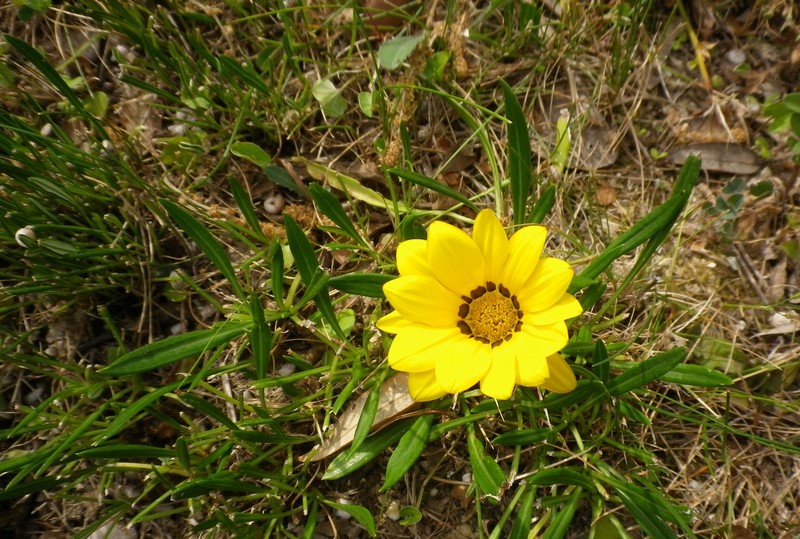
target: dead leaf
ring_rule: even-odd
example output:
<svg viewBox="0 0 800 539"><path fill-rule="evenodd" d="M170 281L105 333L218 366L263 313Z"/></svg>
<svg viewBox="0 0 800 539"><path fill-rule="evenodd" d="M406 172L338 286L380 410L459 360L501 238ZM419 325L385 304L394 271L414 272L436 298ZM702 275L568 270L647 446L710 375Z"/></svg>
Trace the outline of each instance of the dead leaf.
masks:
<svg viewBox="0 0 800 539"><path fill-rule="evenodd" d="M309 454L299 457L300 462L304 462L309 459L314 462L324 459L338 452L352 443L356 428L364 406L369 393L365 392L356 399L341 415L335 425L331 427L332 434L310 452ZM408 383L407 374L400 373L385 381L380 389L378 409L371 431L373 431L388 424L399 415L416 407L418 403L412 399L408 391Z"/></svg>
<svg viewBox="0 0 800 539"><path fill-rule="evenodd" d="M700 143L686 146L675 149L670 152L670 158L675 164L682 165L690 155L698 155L702 160L702 169L708 171L744 175L754 175L761 169L761 160L756 154L747 148L738 144L712 143Z"/></svg>

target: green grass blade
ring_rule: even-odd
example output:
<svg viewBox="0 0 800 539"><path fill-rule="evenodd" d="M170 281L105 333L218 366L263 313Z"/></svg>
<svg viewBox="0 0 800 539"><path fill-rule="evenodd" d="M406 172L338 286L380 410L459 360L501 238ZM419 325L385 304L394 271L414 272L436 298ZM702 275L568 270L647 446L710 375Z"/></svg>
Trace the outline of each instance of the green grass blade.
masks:
<svg viewBox="0 0 800 539"><path fill-rule="evenodd" d="M459 192L451 188L445 184L427 176L408 170L397 168L391 168L386 171L400 178L411 182L446 196L450 197L473 210L477 212L478 208L469 199Z"/></svg>
<svg viewBox="0 0 800 539"><path fill-rule="evenodd" d="M161 202L174 222L192 239L227 280L237 297L244 300L245 294L237 278L229 257L220 244L207 229L188 212L173 201L162 199Z"/></svg>
<svg viewBox="0 0 800 539"><path fill-rule="evenodd" d="M238 181L231 178L230 183L231 192L244 218L248 225L258 238L265 242L267 241L262 231L260 221L254 210L253 204L248 194Z"/></svg>
<svg viewBox="0 0 800 539"><path fill-rule="evenodd" d="M513 216L513 225L520 225L524 223L527 214L526 209L531 187L531 169L532 163L530 138L524 113L512 89L505 81L500 80L503 91L506 117L510 120L508 128L509 176L512 194Z"/></svg>
<svg viewBox="0 0 800 539"><path fill-rule="evenodd" d="M640 526L645 536L656 539L672 539L678 536L665 522L664 516L669 514L669 510L664 508L662 504L669 503L654 498L651 493L634 484L608 477L603 479L614 488L622 502Z"/></svg>
<svg viewBox="0 0 800 539"><path fill-rule="evenodd" d="M63 78L49 62L34 48L27 43L9 34L4 34L4 40L15 49L27 60L37 68L42 74L67 100L78 113L93 125L93 128L97 130L97 134L107 140L108 137L100 122L84 108L84 104Z"/></svg>
<svg viewBox="0 0 800 539"><path fill-rule="evenodd" d="M528 218L528 223L542 223L554 205L556 196L556 185L550 184L545 189L540 198L535 202Z"/></svg>
<svg viewBox="0 0 800 539"><path fill-rule="evenodd" d="M631 251L640 245L654 238L659 239L651 245L653 250L662 242L687 203L693 186L699 176L701 160L694 156L690 156L686 161L681 170L672 195L666 202L652 211L607 246L600 255L580 272L578 277L586 279L595 279L610 265L618 258ZM576 291L572 285L569 290Z"/></svg>
<svg viewBox="0 0 800 539"><path fill-rule="evenodd" d="M319 265L311 243L306 235L293 218L288 215L284 215L288 243L302 281L308 289L314 284L320 285L319 279L324 278L323 271ZM324 281L318 293L314 293L314 300L319 311L340 338L347 339L338 322L328 293L327 281Z"/></svg>
<svg viewBox="0 0 800 539"><path fill-rule="evenodd" d="M585 489L591 492L597 491L591 479L587 478L586 474L586 470L576 467L567 467L563 466L557 468L542 470L538 472L528 480L531 484L539 486L566 485L571 485Z"/></svg>
<svg viewBox="0 0 800 539"><path fill-rule="evenodd" d="M400 480L417 460L427 445L433 421L435 417L433 414L427 414L418 418L407 432L403 435L394 451L390 457L386 467L386 477L379 491L386 491Z"/></svg>
<svg viewBox="0 0 800 539"><path fill-rule="evenodd" d="M239 426L235 423L222 411L204 399L190 393L180 395L180 400L182 401L190 407L215 420L232 431L239 430Z"/></svg>
<svg viewBox="0 0 800 539"><path fill-rule="evenodd" d="M582 489L578 488L573 492L564 508L556 514L546 531L543 535L543 539L562 539L566 534L582 497Z"/></svg>
<svg viewBox="0 0 800 539"><path fill-rule="evenodd" d="M252 327L252 323L238 322L226 322L215 328L200 330L173 336L138 348L121 356L110 365L99 370L101 374L108 376L121 376L145 372L174 363L191 356L195 356L229 342Z"/></svg>
<svg viewBox="0 0 800 539"><path fill-rule="evenodd" d="M527 489L519 503L517 514L515 518L509 535L509 539L527 539L530 534L533 512L533 506L535 501L536 489L528 484Z"/></svg>
<svg viewBox="0 0 800 539"><path fill-rule="evenodd" d="M349 294L383 299L385 297L382 288L384 284L396 278L396 276L383 274L369 273L351 273L332 277L328 281L328 286Z"/></svg>
<svg viewBox="0 0 800 539"><path fill-rule="evenodd" d="M409 419L397 422L367 438L355 452L349 452L341 453L332 460L322 477L323 480L335 480L346 476L364 466L379 456L390 446L399 440L412 424L413 420Z"/></svg>
<svg viewBox="0 0 800 539"><path fill-rule="evenodd" d="M188 377L151 391L136 401L127 405L117 416L114 420L95 441L95 443L113 438L117 434L134 423L134 418L142 411L153 404L166 394L176 390L184 385L188 385L195 377Z"/></svg>
<svg viewBox="0 0 800 539"><path fill-rule="evenodd" d="M685 359L687 352L685 348L677 348L664 352L637 364L619 375L607 384L608 392L613 396L618 396L622 394L644 386L668 373Z"/></svg>
<svg viewBox="0 0 800 539"><path fill-rule="evenodd" d="M250 341L256 374L256 378L260 380L266 378L268 368L270 361L270 357L273 337L271 329L265 319L263 306L259 297L255 294L251 297L250 304L250 311L253 322L253 326L250 336Z"/></svg>
<svg viewBox="0 0 800 539"><path fill-rule="evenodd" d="M368 436L373 426L378 410L380 399L383 380L379 379L375 385L370 390L367 396L362 409L353 435L353 439L351 443L350 453L356 452Z"/></svg>
<svg viewBox="0 0 800 539"><path fill-rule="evenodd" d="M309 193L320 211L329 218L349 237L360 244L367 246L365 241L343 209L340 201L331 193L317 183L311 183L309 187Z"/></svg>

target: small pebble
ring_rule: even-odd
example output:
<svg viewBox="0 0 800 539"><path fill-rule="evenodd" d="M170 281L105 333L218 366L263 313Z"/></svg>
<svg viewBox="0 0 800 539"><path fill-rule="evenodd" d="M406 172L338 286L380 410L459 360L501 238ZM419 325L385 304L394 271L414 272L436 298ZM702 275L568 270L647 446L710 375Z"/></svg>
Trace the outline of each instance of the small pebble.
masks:
<svg viewBox="0 0 800 539"><path fill-rule="evenodd" d="M730 50L726 53L725 57L728 62L734 65L738 65L742 64L746 62L746 55L744 51L740 49L735 48Z"/></svg>

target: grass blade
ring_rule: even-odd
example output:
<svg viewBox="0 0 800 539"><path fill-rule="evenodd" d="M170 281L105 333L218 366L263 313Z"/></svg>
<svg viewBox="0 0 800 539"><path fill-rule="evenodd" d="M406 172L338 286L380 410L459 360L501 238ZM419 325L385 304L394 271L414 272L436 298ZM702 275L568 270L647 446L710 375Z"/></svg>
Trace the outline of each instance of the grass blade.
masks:
<svg viewBox="0 0 800 539"><path fill-rule="evenodd" d="M500 80L504 95L505 113L510 122L508 128L509 176L512 194L513 216L513 225L520 225L524 223L526 215L526 209L531 187L531 169L532 163L530 138L524 113L512 89L505 81Z"/></svg>
<svg viewBox="0 0 800 539"><path fill-rule="evenodd" d="M362 245L366 245L365 241L343 209L342 205L336 197L317 183L311 183L309 187L309 191L312 198L322 213L332 220L345 234L355 241Z"/></svg>
<svg viewBox="0 0 800 539"><path fill-rule="evenodd" d="M499 496L500 490L506 479L504 472L497 462L486 454L484 449L474 433L474 428L471 423L468 433L467 442L474 480L482 493L494 497Z"/></svg>
<svg viewBox="0 0 800 539"><path fill-rule="evenodd" d="M652 381L659 378L669 372L684 360L687 354L686 348L676 348L662 353L637 364L624 372L612 380L607 386L608 392L613 396L617 396L640 387L643 387Z"/></svg>
<svg viewBox="0 0 800 539"><path fill-rule="evenodd" d="M350 273L333 277L328 280L328 285L336 289L349 294L382 299L385 297L382 288L384 284L396 278L396 276L383 274L369 273Z"/></svg>
<svg viewBox="0 0 800 539"><path fill-rule="evenodd" d="M162 199L161 202L171 218L198 246L226 279L236 295L243 300L245 296L244 292L239 283L232 265L227 254L220 244L207 229L188 212L173 201Z"/></svg>
<svg viewBox="0 0 800 539"><path fill-rule="evenodd" d="M215 328L200 330L177 335L143 346L123 355L111 364L99 370L101 374L114 377L145 372L174 363L191 356L195 356L229 342L252 327L252 323L234 322L226 322Z"/></svg>
<svg viewBox="0 0 800 539"><path fill-rule="evenodd" d="M464 205L477 212L478 209L469 199L459 192L452 189L447 185L427 176L408 170L397 168L392 168L387 170L389 173L426 188L454 199Z"/></svg>
<svg viewBox="0 0 800 539"><path fill-rule="evenodd" d="M379 491L385 491L390 488L400 480L417 460L422 453L427 444L434 418L434 414L427 414L418 418L411 427L402 437L387 463L385 480Z"/></svg>

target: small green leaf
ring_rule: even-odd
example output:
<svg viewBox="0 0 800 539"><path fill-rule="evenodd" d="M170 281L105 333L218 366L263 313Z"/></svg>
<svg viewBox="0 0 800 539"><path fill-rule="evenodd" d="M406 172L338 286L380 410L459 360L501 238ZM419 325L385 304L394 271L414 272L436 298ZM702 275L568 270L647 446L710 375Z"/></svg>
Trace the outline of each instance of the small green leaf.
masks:
<svg viewBox="0 0 800 539"><path fill-rule="evenodd" d="M96 118L100 119L104 118L108 109L109 102L109 98L107 94L103 92L94 92L86 102L86 110Z"/></svg>
<svg viewBox="0 0 800 539"><path fill-rule="evenodd" d="M424 38L424 34L420 34L415 36L406 36L396 37L385 42L381 45L378 54L378 58L380 66L390 70L396 69L407 59L416 47L419 42Z"/></svg>
<svg viewBox="0 0 800 539"><path fill-rule="evenodd" d="M451 53L444 51L438 51L429 58L423 71L423 77L428 80L435 82L443 81L445 74L445 69L451 58Z"/></svg>
<svg viewBox="0 0 800 539"><path fill-rule="evenodd" d="M139 347L121 356L110 365L99 370L99 373L108 376L118 376L146 372L181 360L191 356L195 356L229 342L249 329L252 323L226 322L215 328L195 331L177 335Z"/></svg>
<svg viewBox="0 0 800 539"><path fill-rule="evenodd" d="M224 471L210 476L187 480L178 485L175 489L171 497L174 500L183 500L198 497L213 492L248 493L256 493L265 492L265 487L242 481L235 473Z"/></svg>
<svg viewBox="0 0 800 539"><path fill-rule="evenodd" d="M315 82L312 88L312 94L319 103L324 113L332 118L337 118L342 116L346 111L347 107L347 103L333 83L327 79L322 79Z"/></svg>
<svg viewBox="0 0 800 539"><path fill-rule="evenodd" d="M250 312L253 322L253 327L250 334L250 341L256 374L256 378L260 380L266 378L267 373L271 358L272 336L272 332L270 327L266 321L263 308L260 298L254 293L249 301Z"/></svg>
<svg viewBox="0 0 800 539"><path fill-rule="evenodd" d="M352 516L356 521L364 527L370 537L376 537L377 533L376 524L369 510L359 505L353 504L346 504L330 501L325 499L321 499L321 502L331 507L345 512Z"/></svg>
<svg viewBox="0 0 800 539"><path fill-rule="evenodd" d="M494 459L486 455L483 447L478 440L474 433L474 428L471 423L467 440L470 459L473 472L473 477L478 487L482 493L495 498L499 496L501 488L506 480L506 477L502 469Z"/></svg>
<svg viewBox="0 0 800 539"><path fill-rule="evenodd" d="M688 364L681 363L659 378L665 382L702 387L721 387L733 384L733 379L724 373L710 369L702 365Z"/></svg>
<svg viewBox="0 0 800 539"><path fill-rule="evenodd" d="M381 378L369 391L358 419L351 444L350 453L356 452L369 434L373 426L378 409L380 398L381 386L383 379Z"/></svg>
<svg viewBox="0 0 800 539"><path fill-rule="evenodd" d="M665 521L675 521L673 508L668 507L669 502L656 497L653 492L644 489L634 484L609 477L603 479L615 489L622 502L640 526L645 536L657 539L672 539L678 536L668 526Z"/></svg>
<svg viewBox="0 0 800 539"><path fill-rule="evenodd" d="M607 385L608 392L613 396L617 396L622 394L644 386L668 373L685 359L687 352L685 348L676 348L662 353L636 364L609 382Z"/></svg>
<svg viewBox="0 0 800 539"><path fill-rule="evenodd" d="M418 418L411 427L402 437L387 463L385 480L379 491L384 491L390 488L400 480L417 460L426 446L434 418L434 414L427 414Z"/></svg>
<svg viewBox="0 0 800 539"><path fill-rule="evenodd" d="M416 507L412 506L405 506L400 509L400 520L398 521L401 525L408 526L415 524L421 521L423 515Z"/></svg>
<svg viewBox="0 0 800 539"><path fill-rule="evenodd" d="M271 158L268 153L263 150L260 146L251 142L236 142L231 145L230 149L231 153L237 156L246 159L260 167L265 167L271 163Z"/></svg>
<svg viewBox="0 0 800 539"><path fill-rule="evenodd" d="M591 479L587 478L586 472L583 468L562 466L557 468L547 469L539 471L528 480L531 484L539 486L566 485L571 485L584 488L591 492L597 491Z"/></svg>
<svg viewBox="0 0 800 539"><path fill-rule="evenodd" d="M248 193L244 189L239 182L231 177L230 182L231 191L242 215L250 228L260 239L266 243L266 239L262 233L259 219L254 210L253 204Z"/></svg>
<svg viewBox="0 0 800 539"><path fill-rule="evenodd" d="M368 118L372 118L373 114L373 92L360 92L358 95L358 100L359 106L364 113Z"/></svg>
<svg viewBox="0 0 800 539"><path fill-rule="evenodd" d="M305 233L291 216L285 215L285 225L288 243L302 280L306 286L310 285L318 273L322 271L319 265L312 245Z"/></svg>
<svg viewBox="0 0 800 539"><path fill-rule="evenodd" d="M85 459L99 459L103 458L118 459L137 459L135 460L150 458L170 458L175 457L175 451L171 449L137 444L116 444L112 445L105 445L77 451L76 455Z"/></svg>

